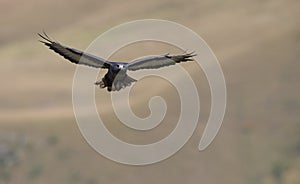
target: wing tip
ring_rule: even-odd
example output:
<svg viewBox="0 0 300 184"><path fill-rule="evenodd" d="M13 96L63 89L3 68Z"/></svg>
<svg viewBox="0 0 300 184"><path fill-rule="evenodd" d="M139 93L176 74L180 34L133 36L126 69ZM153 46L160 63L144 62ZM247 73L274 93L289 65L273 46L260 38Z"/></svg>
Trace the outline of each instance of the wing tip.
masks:
<svg viewBox="0 0 300 184"><path fill-rule="evenodd" d="M46 44L50 44L54 43L54 42L47 34L43 29L42 33L38 33L36 34L44 40L39 40L40 42Z"/></svg>
<svg viewBox="0 0 300 184"><path fill-rule="evenodd" d="M167 54L168 55L163 55L166 57L172 59L176 62L178 63L178 62L193 61L194 61L193 57L198 55L194 53L196 52L194 51L188 53L186 50L183 54L179 55L172 55L174 56Z"/></svg>
<svg viewBox="0 0 300 184"><path fill-rule="evenodd" d="M188 53L186 52L183 56L182 54L183 58L183 61L194 61L194 58L193 57L198 55L194 52L196 51L193 51Z"/></svg>
<svg viewBox="0 0 300 184"><path fill-rule="evenodd" d="M189 57L193 57L198 55L194 52L196 51L189 52L185 51L184 55Z"/></svg>

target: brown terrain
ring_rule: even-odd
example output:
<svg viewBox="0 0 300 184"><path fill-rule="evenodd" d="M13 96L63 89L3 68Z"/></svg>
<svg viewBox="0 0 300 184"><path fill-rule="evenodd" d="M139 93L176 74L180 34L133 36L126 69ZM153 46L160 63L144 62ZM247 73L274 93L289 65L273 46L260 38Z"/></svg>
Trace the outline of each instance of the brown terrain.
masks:
<svg viewBox="0 0 300 184"><path fill-rule="evenodd" d="M80 0L68 1L64 0L42 1L0 0L0 57L0 81L1 85L0 100L0 184L77 183L83 184L112 183L132 184L139 183L175 183L240 184L300 184L300 120L299 116L300 104L300 66L299 62L300 54L300 1L290 0L239 1L235 0L223 1L218 0L206 1L170 1L160 0L144 1L132 0L126 1ZM54 53L38 42L37 33L43 30L64 44L83 50L98 36L107 30L124 22L146 18L171 20L189 27L206 41L220 61L226 80L228 97L226 114L220 131L214 141L206 150L199 152L197 147L208 117L210 108L210 94L205 75L192 62L181 64L192 76L198 88L201 101L201 111L199 124L193 136L183 148L173 156L159 163L145 166L131 166L119 164L105 158L92 149L83 138L76 123L72 105L72 83L76 66ZM117 137L130 143L141 144L156 142L170 133L175 128L180 106L178 95L167 81L152 76L135 83L132 93L132 109L140 118L149 115L148 102L151 96L159 95L166 99L168 107L166 117L160 126L147 132L134 131L122 125L111 110L109 93L105 90L95 89L97 106L107 128ZM145 42L130 45L116 52L110 59L128 61L141 56L150 54L181 53L177 48L163 43Z"/></svg>

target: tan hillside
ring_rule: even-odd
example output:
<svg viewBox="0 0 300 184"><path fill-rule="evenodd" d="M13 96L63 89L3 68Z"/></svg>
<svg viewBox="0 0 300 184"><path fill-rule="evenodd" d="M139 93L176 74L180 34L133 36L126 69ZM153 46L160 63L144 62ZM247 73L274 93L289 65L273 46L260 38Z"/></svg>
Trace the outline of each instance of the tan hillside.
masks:
<svg viewBox="0 0 300 184"><path fill-rule="evenodd" d="M235 0L225 1L214 0L205 2L192 0L188 1L162 1L158 0L146 1L131 0L127 1L78 1L55 0L51 1L40 1L2 0L0 8L0 57L0 81L1 85L0 106L0 183L10 184L61 183L82 183L86 184L107 183L178 183L239 184L243 183L256 184L296 184L300 182L300 122L299 118L300 100L299 72L300 44L300 1L291 0L239 1ZM77 126L72 107L72 84L75 66L40 44L36 33L43 30L64 44L83 50L100 34L112 27L125 22L144 18L164 19L174 21L187 26L198 34L209 44L221 63L227 83L228 100L225 118L220 132L209 148L202 152L198 152L197 147L209 114L210 104L209 88L203 72L196 67L195 63L181 64L192 76L198 86L201 102L201 112L198 127L191 139L178 153L163 162L143 167L128 166L115 163L103 157L92 149L83 138ZM136 84L132 93L133 110L139 117L149 116L148 101L151 96L159 95L165 98L168 106L166 117L160 126L148 132L133 131L120 123L111 110L108 93L104 90L96 89L97 108L102 116L108 129L117 137L130 143L141 144L155 142L165 137L174 129L180 110L178 95L168 82L155 78L146 78ZM113 60L129 60L149 54L180 53L180 50L169 45L153 42L133 44L120 50L112 56ZM153 82L158 84L154 87L149 87Z"/></svg>

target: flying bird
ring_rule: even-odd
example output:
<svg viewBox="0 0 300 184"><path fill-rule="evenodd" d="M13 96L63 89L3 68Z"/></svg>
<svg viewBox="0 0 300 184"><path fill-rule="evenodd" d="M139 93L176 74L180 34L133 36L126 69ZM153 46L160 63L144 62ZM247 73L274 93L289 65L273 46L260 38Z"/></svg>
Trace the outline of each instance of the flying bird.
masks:
<svg viewBox="0 0 300 184"><path fill-rule="evenodd" d="M157 56L148 56L128 62L114 62L106 60L97 56L92 55L76 49L65 46L56 41L53 41L44 31L43 34L37 34L43 39L38 41L41 42L50 48L50 49L72 62L72 63L86 65L92 67L99 68L108 69L108 71L102 79L94 83L95 85L99 85L100 88L107 88L108 91L117 91L131 85L131 83L138 81L127 75L127 71L134 71L142 69L156 69L167 66L182 62L193 61L193 56L197 56L193 52L180 55L171 55L169 54Z"/></svg>

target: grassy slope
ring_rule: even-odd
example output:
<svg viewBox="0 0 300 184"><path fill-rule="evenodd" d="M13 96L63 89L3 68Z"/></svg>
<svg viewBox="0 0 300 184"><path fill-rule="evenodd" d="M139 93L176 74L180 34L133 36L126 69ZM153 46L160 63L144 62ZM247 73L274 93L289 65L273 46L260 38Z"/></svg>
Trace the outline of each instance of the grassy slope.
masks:
<svg viewBox="0 0 300 184"><path fill-rule="evenodd" d="M0 180L12 183L121 183L184 183L195 183L200 181L204 183L274 183L281 180L285 183L300 182L296 173L299 172L299 119L297 115L300 105L298 96L299 90L297 79L299 78L299 29L296 23L299 6L298 1L229 1L225 3L218 1L203 3L195 1L189 3L178 1L171 2L159 1L143 2L132 0L128 3L124 1L91 1L85 2L75 1L69 9L67 1L38 2L29 1L23 6L16 6L11 2L3 0L1 24L6 28L1 30L0 54L2 59L0 70L0 82L2 86L0 100L1 145L8 145L16 154L19 161L15 163L15 159L8 158L13 164L0 167ZM72 110L71 95L72 79L75 67L66 62L37 43L34 33L44 28L58 40L78 48L84 48L100 33L113 26L126 21L141 18L159 18L173 20L189 27L198 33L209 43L221 62L228 85L228 109L222 129L216 140L206 151L199 153L196 149L204 124L200 125L189 143L175 156L161 163L143 168L120 165L101 157L88 146L82 138L76 125ZM172 121L178 112L178 104L171 101L176 94L170 95L170 86L161 91L149 90L149 93L165 95L171 108L167 115L170 120L148 134L130 131L120 125L115 117L108 110L103 116L111 121L106 126L117 136L130 142L139 143L151 142L168 134L175 125ZM140 55L176 49L163 45L151 43L125 48L114 55L115 59L132 59ZM200 122L206 122L209 108L209 91L202 73L194 70L192 64L184 66L199 80L203 110ZM108 102L106 92L99 91L97 98L99 109ZM148 111L145 104L137 104L134 109L144 109L136 112L141 116L146 115ZM140 89L150 81L145 80L136 90ZM137 101L144 100L146 96L138 96Z"/></svg>

